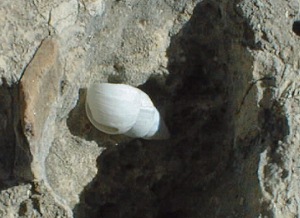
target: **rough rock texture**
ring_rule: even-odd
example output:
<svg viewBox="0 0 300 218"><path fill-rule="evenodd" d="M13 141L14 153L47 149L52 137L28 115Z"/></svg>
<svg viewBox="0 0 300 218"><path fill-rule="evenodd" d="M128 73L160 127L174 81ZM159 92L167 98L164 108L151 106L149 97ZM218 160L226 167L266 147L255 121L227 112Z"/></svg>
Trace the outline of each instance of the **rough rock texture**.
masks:
<svg viewBox="0 0 300 218"><path fill-rule="evenodd" d="M60 74L61 70L58 63L58 44L53 40L45 39L37 51L32 60L27 67L20 81L20 113L22 129L27 140L28 141L32 157L31 168L35 178L39 180L45 179L44 170L44 165L51 143L52 139L45 141L45 136L54 135L55 107L59 93L59 85L61 78Z"/></svg>
<svg viewBox="0 0 300 218"><path fill-rule="evenodd" d="M298 157L300 141L299 126L299 37L291 31L297 12L297 2L288 1L172 0L151 1L141 0L44 0L16 1L0 0L0 77L0 217L101 217L105 218L132 217L160 218L213 217L293 217L300 215L299 182L299 164ZM164 116L172 137L165 141L149 141L121 136L110 136L100 132L89 123L84 108L86 89L91 82L108 82L136 85L148 94Z"/></svg>

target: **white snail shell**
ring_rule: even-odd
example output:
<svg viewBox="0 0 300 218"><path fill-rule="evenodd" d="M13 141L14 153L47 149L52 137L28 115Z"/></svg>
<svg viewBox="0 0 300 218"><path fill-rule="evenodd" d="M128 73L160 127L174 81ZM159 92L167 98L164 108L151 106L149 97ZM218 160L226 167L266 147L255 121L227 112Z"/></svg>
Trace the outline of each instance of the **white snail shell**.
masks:
<svg viewBox="0 0 300 218"><path fill-rule="evenodd" d="M87 91L86 102L86 110L87 116L92 124L99 130L108 134L124 134L131 137L149 139L165 139L169 138L169 132L163 120L147 94L137 88L128 85L122 84L98 83L90 86Z"/></svg>

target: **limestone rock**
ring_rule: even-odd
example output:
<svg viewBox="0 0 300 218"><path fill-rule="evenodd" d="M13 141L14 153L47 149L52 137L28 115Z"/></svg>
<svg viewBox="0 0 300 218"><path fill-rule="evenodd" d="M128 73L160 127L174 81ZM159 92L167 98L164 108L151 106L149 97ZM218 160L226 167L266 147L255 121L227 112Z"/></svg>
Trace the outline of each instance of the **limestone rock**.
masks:
<svg viewBox="0 0 300 218"><path fill-rule="evenodd" d="M299 93L299 36L292 31L293 22L297 21L298 7L297 1L268 1L166 0L157 1L135 0L31 0L0 0L0 7L0 99L0 217L106 217L296 217L299 213L299 128L300 124ZM170 141L160 142L133 140L119 136L110 136L96 130L88 121L84 108L86 87L92 82L108 82L136 85L148 94L165 116L172 135Z"/></svg>
<svg viewBox="0 0 300 218"><path fill-rule="evenodd" d="M31 154L32 152L33 161L31 165L33 173L36 179L43 179L45 175L43 167L45 159L49 151L51 144L51 132L53 135L54 129L54 119L50 119L55 115L55 103L59 95L61 75L61 69L59 68L58 55L58 46L54 39L45 39L42 43L29 65L28 65L20 82L21 123L24 133L28 141Z"/></svg>
<svg viewBox="0 0 300 218"><path fill-rule="evenodd" d="M62 32L63 31L67 31L69 27L75 24L78 14L78 2L75 0L70 0L72 1L63 2L54 8L53 8L49 11L50 15L50 20L49 24L53 26L60 35Z"/></svg>

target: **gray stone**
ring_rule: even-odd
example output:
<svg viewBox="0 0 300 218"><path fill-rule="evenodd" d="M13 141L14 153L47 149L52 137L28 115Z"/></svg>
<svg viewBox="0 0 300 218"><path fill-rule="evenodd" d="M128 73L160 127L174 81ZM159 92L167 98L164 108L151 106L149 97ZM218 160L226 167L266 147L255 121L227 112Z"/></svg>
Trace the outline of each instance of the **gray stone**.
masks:
<svg viewBox="0 0 300 218"><path fill-rule="evenodd" d="M0 4L0 77L0 196L0 217L174 217L294 217L298 215L299 201L299 130L299 37L291 30L299 9L296 2L271 1L221 1L167 0L157 1L135 0L52 0L16 1L2 0ZM165 118L172 135L171 139L166 141L147 141L120 136L107 135L94 128L87 119L84 108L86 88L93 82L123 83L138 86L148 94Z"/></svg>

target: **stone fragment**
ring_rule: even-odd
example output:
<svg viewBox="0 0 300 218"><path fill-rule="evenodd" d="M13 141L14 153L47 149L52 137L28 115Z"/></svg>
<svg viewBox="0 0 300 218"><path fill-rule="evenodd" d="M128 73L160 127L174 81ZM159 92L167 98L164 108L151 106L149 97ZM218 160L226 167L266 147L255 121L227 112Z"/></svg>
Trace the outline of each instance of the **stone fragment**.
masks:
<svg viewBox="0 0 300 218"><path fill-rule="evenodd" d="M35 178L38 179L44 179L45 172L44 171L44 162L51 146L54 129L55 113L55 108L56 100L59 94L59 86L61 75L60 75L58 59L58 46L55 40L51 39L45 39L37 51L32 60L27 67L20 82L20 87L21 121L24 134L28 142L30 151L33 158L31 165L31 169Z"/></svg>

